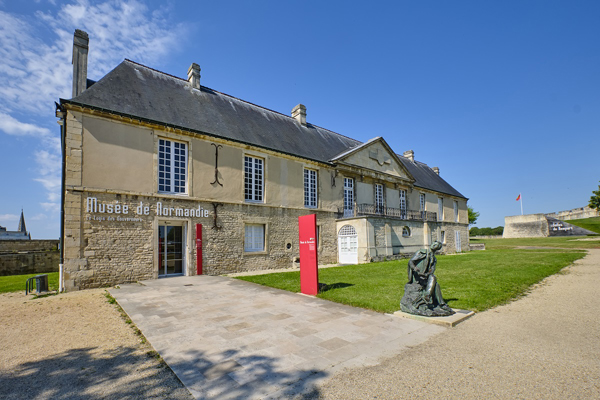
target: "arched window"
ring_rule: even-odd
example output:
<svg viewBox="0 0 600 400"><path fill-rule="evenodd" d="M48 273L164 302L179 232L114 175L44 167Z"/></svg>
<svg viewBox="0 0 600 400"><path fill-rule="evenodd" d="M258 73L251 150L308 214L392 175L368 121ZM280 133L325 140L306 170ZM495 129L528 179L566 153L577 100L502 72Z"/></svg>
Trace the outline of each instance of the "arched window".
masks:
<svg viewBox="0 0 600 400"><path fill-rule="evenodd" d="M357 235L356 231L354 227L350 225L345 225L339 230L338 235L339 236L353 236Z"/></svg>
<svg viewBox="0 0 600 400"><path fill-rule="evenodd" d="M402 236L405 237L410 237L411 235L411 233L410 228L409 228L405 226L404 228L403 226L402 232Z"/></svg>

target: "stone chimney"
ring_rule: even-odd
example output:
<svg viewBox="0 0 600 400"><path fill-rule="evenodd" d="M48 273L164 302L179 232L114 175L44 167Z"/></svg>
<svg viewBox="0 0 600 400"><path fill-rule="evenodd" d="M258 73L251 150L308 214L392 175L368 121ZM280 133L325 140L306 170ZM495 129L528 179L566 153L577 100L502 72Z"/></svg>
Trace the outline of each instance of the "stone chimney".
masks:
<svg viewBox="0 0 600 400"><path fill-rule="evenodd" d="M404 157L409 159L410 161L414 162L414 151L412 150L407 150L409 151L405 151L403 154Z"/></svg>
<svg viewBox="0 0 600 400"><path fill-rule="evenodd" d="M432 170L438 175L440 175L440 172L438 167L433 167Z"/></svg>
<svg viewBox="0 0 600 400"><path fill-rule="evenodd" d="M89 43L89 39L88 34L84 31L76 29L74 34L72 63L73 67L73 80L72 97L76 97L87 89L87 62Z"/></svg>
<svg viewBox="0 0 600 400"><path fill-rule="evenodd" d="M293 108L292 113L292 117L296 119L296 121L300 123L301 125L306 126L306 108L303 104L299 104Z"/></svg>
<svg viewBox="0 0 600 400"><path fill-rule="evenodd" d="M200 90L200 72L201 70L199 65L195 63L192 63L188 70L188 81L192 87L193 88Z"/></svg>

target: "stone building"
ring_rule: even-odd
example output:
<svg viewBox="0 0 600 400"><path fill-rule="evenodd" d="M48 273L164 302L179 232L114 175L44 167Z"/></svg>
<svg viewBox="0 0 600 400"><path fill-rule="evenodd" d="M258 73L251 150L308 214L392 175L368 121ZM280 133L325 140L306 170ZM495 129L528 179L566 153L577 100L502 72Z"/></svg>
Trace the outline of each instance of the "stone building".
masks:
<svg viewBox="0 0 600 400"><path fill-rule="evenodd" d="M291 267L299 262L298 216L316 213L319 263L362 263L407 255L437 239L444 242L444 252L468 251L467 199L440 176L438 170L415 160L412 150L398 155L381 136L363 143L307 122L307 108L299 103L288 116L200 85L200 66L192 64L185 80L127 60L96 82L87 79L88 35L76 30L73 51L73 99L61 99L57 109L63 140L63 220L64 282L66 289L88 288L173 275L214 274Z"/></svg>

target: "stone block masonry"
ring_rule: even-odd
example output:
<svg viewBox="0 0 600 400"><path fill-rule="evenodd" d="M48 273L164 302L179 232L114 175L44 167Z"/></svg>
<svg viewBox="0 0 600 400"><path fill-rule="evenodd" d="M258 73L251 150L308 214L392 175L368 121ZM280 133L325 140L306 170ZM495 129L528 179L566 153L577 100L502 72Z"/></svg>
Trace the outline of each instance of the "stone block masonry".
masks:
<svg viewBox="0 0 600 400"><path fill-rule="evenodd" d="M213 275L267 269L292 268L299 257L298 216L316 213L319 227L319 262L325 264L337 262L337 238L335 213L301 209L294 209L251 204L222 204L217 209L216 220L213 204L179 197L146 196L103 192L69 191L66 203L69 210L66 221L65 286L67 290L111 286L116 284L158 278L158 226L162 224L178 224L184 226L185 237L184 266L185 275L196 275L196 251L195 240L196 224L202 224L203 238L203 274ZM245 224L260 224L264 226L265 238L265 252L245 252Z"/></svg>

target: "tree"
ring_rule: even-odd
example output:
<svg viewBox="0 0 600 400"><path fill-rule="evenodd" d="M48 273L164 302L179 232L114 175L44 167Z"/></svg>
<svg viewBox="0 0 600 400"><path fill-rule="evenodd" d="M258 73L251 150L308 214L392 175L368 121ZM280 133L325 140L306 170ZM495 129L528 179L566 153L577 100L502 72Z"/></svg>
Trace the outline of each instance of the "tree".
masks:
<svg viewBox="0 0 600 400"><path fill-rule="evenodd" d="M475 225L480 213L475 211L474 210L472 207L468 206L468 213L469 225Z"/></svg>
<svg viewBox="0 0 600 400"><path fill-rule="evenodd" d="M592 192L593 194L590 199L589 203L589 207L596 210L600 211L600 186L599 184L598 190Z"/></svg>

